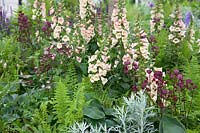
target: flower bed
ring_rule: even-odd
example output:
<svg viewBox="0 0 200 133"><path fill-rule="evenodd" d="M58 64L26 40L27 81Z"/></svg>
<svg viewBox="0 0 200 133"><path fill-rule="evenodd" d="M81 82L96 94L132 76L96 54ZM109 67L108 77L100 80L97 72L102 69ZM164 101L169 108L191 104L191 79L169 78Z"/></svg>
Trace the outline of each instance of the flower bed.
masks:
<svg viewBox="0 0 200 133"><path fill-rule="evenodd" d="M0 132L43 132L47 133L56 132L85 133L89 132L94 133L110 133L115 132L130 133L134 133L158 132L163 133L190 132L194 133L200 131L200 110L199 106L200 72L200 33L198 25L198 16L193 12L198 6L199 2L178 2L174 3L157 1L146 5L138 6L131 5L124 0L116 0L111 3L108 1L101 1L83 0L66 2L65 0L56 1L52 0L35 0L23 7L19 8L16 14L9 19L5 16L5 12L0 9L0 88ZM186 6L192 9L185 11ZM113 9L111 15L109 8ZM133 9L135 14L130 14Z"/></svg>

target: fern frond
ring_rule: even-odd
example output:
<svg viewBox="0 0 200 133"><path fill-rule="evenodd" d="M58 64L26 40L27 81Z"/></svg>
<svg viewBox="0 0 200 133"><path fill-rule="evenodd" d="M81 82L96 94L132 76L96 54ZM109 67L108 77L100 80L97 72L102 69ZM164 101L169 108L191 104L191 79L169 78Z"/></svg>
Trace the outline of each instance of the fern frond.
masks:
<svg viewBox="0 0 200 133"><path fill-rule="evenodd" d="M78 85L78 77L76 71L75 66L72 61L71 63L69 63L67 72L66 77L64 81L67 88L72 91L76 90L78 88L77 83Z"/></svg>
<svg viewBox="0 0 200 133"><path fill-rule="evenodd" d="M200 89L200 64L198 63L198 59L195 57L193 57L192 60L183 67L184 75L187 79L191 79L193 83L195 83L197 85L197 89L192 92L196 95L193 95L192 100L192 110L193 110L190 115L194 115L193 116L196 117L195 115L199 115L200 109L199 105L200 101L200 91L199 93ZM191 107L191 102L190 105Z"/></svg>
<svg viewBox="0 0 200 133"><path fill-rule="evenodd" d="M54 97L53 101L54 107L55 112L58 119L58 123L65 123L65 117L64 117L67 112L67 109L71 103L70 101L71 101L69 96L67 95L68 93L67 88L64 83L60 80L57 84L57 86L55 90Z"/></svg>
<svg viewBox="0 0 200 133"><path fill-rule="evenodd" d="M75 121L78 121L82 119L83 117L83 109L86 104L84 89L85 90L84 82L81 82L83 83L79 83L78 86L77 84L78 88L74 93L72 101L72 103L70 104L68 109L66 115L67 120L65 121L65 125L68 126L72 125Z"/></svg>
<svg viewBox="0 0 200 133"><path fill-rule="evenodd" d="M200 64L198 63L198 59L196 57L192 57L192 60L186 64L183 68L184 74L185 77L192 80L195 84L200 85L199 78L200 80L200 73L199 75L200 71Z"/></svg>
<svg viewBox="0 0 200 133"><path fill-rule="evenodd" d="M38 123L39 126L37 127L43 129L40 131L44 131L46 133L51 133L51 127L49 123L48 122L48 113L47 106L48 102L43 102L42 104L41 102L40 109L38 110L36 110L34 117L34 119L38 121L39 125ZM36 127L35 129L37 129Z"/></svg>

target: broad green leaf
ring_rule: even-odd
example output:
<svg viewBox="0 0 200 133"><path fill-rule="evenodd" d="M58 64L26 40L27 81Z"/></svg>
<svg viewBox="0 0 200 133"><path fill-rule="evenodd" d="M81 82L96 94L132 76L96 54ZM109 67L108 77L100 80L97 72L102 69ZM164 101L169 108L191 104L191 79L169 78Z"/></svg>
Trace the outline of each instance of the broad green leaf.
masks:
<svg viewBox="0 0 200 133"><path fill-rule="evenodd" d="M159 128L159 132L162 133L186 133L186 130L184 126L175 118L167 116L163 116L160 122Z"/></svg>
<svg viewBox="0 0 200 133"><path fill-rule="evenodd" d="M83 114L88 117L92 119L104 119L105 117L105 115L103 111L98 108L94 106L88 106L83 109Z"/></svg>

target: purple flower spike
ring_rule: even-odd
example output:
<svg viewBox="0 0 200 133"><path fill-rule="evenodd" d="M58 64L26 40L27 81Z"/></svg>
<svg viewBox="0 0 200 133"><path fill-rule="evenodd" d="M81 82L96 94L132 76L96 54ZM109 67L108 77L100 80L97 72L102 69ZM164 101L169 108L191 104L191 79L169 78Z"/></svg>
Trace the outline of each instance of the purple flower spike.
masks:
<svg viewBox="0 0 200 133"><path fill-rule="evenodd" d="M191 21L192 13L190 11L186 13L185 18L185 24L187 28L189 26Z"/></svg>

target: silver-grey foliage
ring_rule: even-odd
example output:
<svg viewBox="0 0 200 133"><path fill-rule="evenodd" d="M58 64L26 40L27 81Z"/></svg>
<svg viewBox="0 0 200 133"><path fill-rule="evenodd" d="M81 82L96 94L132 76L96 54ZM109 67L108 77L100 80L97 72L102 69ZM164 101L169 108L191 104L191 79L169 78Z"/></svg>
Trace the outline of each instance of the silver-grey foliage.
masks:
<svg viewBox="0 0 200 133"><path fill-rule="evenodd" d="M156 116L156 112L155 114L153 110L156 109L152 106L153 107L148 107L147 104L147 98L143 91L140 91L136 94L131 94L131 97L129 98L125 98L124 96L124 105L121 107L116 107L115 110L114 114L117 119L119 124L114 127L107 128L107 126L105 125L92 126L91 124L88 124L84 122L80 123L76 123L70 128L69 132L72 133L110 133L111 131L115 131L121 133L153 133L157 130L154 127L153 123L150 120L151 118Z"/></svg>

